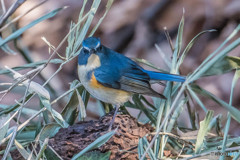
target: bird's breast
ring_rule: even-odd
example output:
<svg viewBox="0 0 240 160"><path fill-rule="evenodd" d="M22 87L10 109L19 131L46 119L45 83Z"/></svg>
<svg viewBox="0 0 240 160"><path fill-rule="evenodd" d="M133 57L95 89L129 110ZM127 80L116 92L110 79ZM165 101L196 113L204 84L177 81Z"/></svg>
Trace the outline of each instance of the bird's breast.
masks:
<svg viewBox="0 0 240 160"><path fill-rule="evenodd" d="M106 103L108 103L116 105L120 105L124 103L130 99L131 95L131 93L121 90L103 86L102 84L98 82L94 74L94 70L90 70L86 65L79 65L78 68L78 72L79 78L81 82L84 86L87 91L93 96L98 99Z"/></svg>

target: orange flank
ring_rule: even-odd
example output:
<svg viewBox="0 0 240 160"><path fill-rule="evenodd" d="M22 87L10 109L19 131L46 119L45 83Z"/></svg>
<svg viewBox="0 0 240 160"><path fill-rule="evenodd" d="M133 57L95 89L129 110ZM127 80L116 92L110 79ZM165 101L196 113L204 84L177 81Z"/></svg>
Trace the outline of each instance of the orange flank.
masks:
<svg viewBox="0 0 240 160"><path fill-rule="evenodd" d="M95 88L104 88L104 86L97 81L95 76L93 71L92 74L90 81L90 85Z"/></svg>
<svg viewBox="0 0 240 160"><path fill-rule="evenodd" d="M115 104L121 105L127 101L128 101L131 96L131 93L123 90L111 88L112 87L107 87L98 82L94 74L94 72L93 71L91 77L90 81L87 81L87 85L86 86L90 94L106 103ZM84 84L84 81L83 82Z"/></svg>

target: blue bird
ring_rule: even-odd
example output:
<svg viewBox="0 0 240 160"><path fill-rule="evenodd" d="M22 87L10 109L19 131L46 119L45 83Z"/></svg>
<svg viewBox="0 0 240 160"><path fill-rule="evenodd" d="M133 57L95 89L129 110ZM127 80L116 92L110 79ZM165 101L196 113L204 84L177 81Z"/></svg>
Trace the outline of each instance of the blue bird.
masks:
<svg viewBox="0 0 240 160"><path fill-rule="evenodd" d="M129 100L134 93L147 95L161 98L165 98L164 96L158 93L151 88L151 81L157 82L166 81L185 82L185 77L177 75L171 74L162 73L153 71L145 70L135 62L129 58L110 49L101 44L100 39L95 37L89 37L82 42L82 48L78 57L78 75L81 82L87 91L93 96L101 101L115 105L116 109L114 114L113 119L110 125L110 130L114 120L119 106L123 104Z"/></svg>

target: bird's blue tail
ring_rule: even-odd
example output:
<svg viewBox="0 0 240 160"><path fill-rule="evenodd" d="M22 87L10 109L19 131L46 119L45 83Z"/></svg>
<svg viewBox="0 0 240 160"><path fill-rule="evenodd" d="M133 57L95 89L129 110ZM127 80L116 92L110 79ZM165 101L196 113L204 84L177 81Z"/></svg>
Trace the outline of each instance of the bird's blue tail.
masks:
<svg viewBox="0 0 240 160"><path fill-rule="evenodd" d="M158 80L171 81L180 82L184 82L186 78L183 76L171 74L157 72L145 70L143 70L144 72L148 74L151 80Z"/></svg>

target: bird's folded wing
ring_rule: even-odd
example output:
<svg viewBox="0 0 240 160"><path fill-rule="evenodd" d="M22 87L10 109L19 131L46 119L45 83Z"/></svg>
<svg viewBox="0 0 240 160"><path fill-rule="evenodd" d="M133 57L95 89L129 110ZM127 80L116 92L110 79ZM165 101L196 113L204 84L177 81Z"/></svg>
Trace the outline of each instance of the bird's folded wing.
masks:
<svg viewBox="0 0 240 160"><path fill-rule="evenodd" d="M97 81L103 85L110 88L119 89L126 91L140 94L144 94L157 97L164 98L164 96L163 96L152 89L149 83L149 76L145 73L139 68L135 67L132 67L127 69L121 70L122 71L113 68L112 70L103 69L103 68L94 70L94 74L95 76Z"/></svg>

